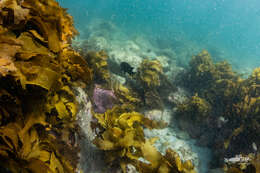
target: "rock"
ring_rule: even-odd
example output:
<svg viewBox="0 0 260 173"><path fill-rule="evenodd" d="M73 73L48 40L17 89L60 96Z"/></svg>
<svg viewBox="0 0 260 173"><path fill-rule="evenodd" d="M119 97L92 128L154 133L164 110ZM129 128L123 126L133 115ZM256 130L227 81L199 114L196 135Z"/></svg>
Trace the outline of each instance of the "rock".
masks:
<svg viewBox="0 0 260 173"><path fill-rule="evenodd" d="M113 81L118 82L123 85L126 83L126 78L123 77L119 75L117 75L113 73L111 75L112 80L115 80Z"/></svg>
<svg viewBox="0 0 260 173"><path fill-rule="evenodd" d="M84 131L82 132L85 134L86 138L90 140L91 142L95 137L96 136L95 134L92 130L91 125L91 121L93 121L92 110L92 104L86 93L83 89L78 87L79 88L75 88L76 94L76 99L78 103L79 111L77 115L77 120L80 126Z"/></svg>
<svg viewBox="0 0 260 173"><path fill-rule="evenodd" d="M89 43L91 43L92 50L98 51L102 50L106 50L108 47L108 43L106 39L104 37L98 36L99 37L94 37L90 38Z"/></svg>
<svg viewBox="0 0 260 173"><path fill-rule="evenodd" d="M138 173L138 172L134 166L130 164L127 164L126 168L126 172L129 173Z"/></svg>
<svg viewBox="0 0 260 173"><path fill-rule="evenodd" d="M97 173L102 172L105 167L105 162L103 158L103 153L97 148L92 144L92 141L95 137L96 136L94 132L91 127L91 122L93 121L93 117L91 112L92 106L92 105L86 93L83 89L78 87L79 88L75 88L76 95L77 95L76 99L79 105L79 111L77 115L77 120L81 129L82 137L80 141L80 148L81 148L79 156L80 156L80 162L78 166L78 170L82 170L81 173Z"/></svg>
<svg viewBox="0 0 260 173"><path fill-rule="evenodd" d="M186 100L187 102L188 96L188 92L182 88L178 87L176 92L171 92L168 97L168 101L171 103L176 105L184 103Z"/></svg>
<svg viewBox="0 0 260 173"><path fill-rule="evenodd" d="M137 68L141 63L142 61L142 57L141 57L135 53L131 51L125 51L125 48L119 48L114 47L111 51L108 52L109 56L109 59L114 62L119 66L120 66L121 62L125 62L129 64L130 66L134 67L134 71L136 72Z"/></svg>
<svg viewBox="0 0 260 173"><path fill-rule="evenodd" d="M168 69L169 71L169 58L163 55L159 56L157 56L156 59L159 60L163 68L164 69Z"/></svg>
<svg viewBox="0 0 260 173"><path fill-rule="evenodd" d="M171 110L167 109L163 110L153 109L154 110L149 110L144 112L144 116L152 120L158 121L162 121L167 124L169 124L171 120Z"/></svg>
<svg viewBox="0 0 260 173"><path fill-rule="evenodd" d="M125 45L125 49L128 51L140 51L140 47L134 42L131 40L127 40L129 41L126 41Z"/></svg>
<svg viewBox="0 0 260 173"><path fill-rule="evenodd" d="M174 120L172 120L174 112L171 111L166 109L166 111L154 110L145 112L145 116L150 118L151 119L157 119L155 120L161 119L159 120L164 119L163 116L170 116L170 118L165 118L167 123L168 121L170 124L167 128L161 129L154 129L152 130L148 129L144 129L144 133L147 138L159 137L159 138L154 145L157 149L157 150L163 154L165 154L166 148L170 148L177 152L180 156L183 161L190 160L191 160L195 167L198 173L208 173L208 163L210 162L211 158L211 152L208 148L195 145L195 140L191 139L187 133L177 128L176 123Z"/></svg>

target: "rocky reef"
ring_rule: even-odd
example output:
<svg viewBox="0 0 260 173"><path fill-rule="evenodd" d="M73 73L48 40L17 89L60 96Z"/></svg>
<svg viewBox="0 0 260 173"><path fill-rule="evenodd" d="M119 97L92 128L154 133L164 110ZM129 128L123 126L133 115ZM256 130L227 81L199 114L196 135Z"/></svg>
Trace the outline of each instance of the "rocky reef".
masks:
<svg viewBox="0 0 260 173"><path fill-rule="evenodd" d="M118 75L123 76L120 70L120 63L125 62L133 68L133 72L137 72L137 69L140 65L144 59L155 60L159 60L163 68L164 72L169 78L173 78L182 68L177 65L179 60L182 59L184 55L180 53L177 55L173 49L159 47L162 43L152 37L147 36L143 34L130 35L125 33L122 29L110 21L106 21L101 19L92 19L92 22L88 23L85 28L81 30L82 34L73 41L74 47L79 50L92 51L98 51L105 50L109 56L108 61L110 67L110 71ZM187 58L189 58L192 53L190 52L186 54L190 54ZM186 51L194 51L186 49Z"/></svg>
<svg viewBox="0 0 260 173"><path fill-rule="evenodd" d="M0 168L2 172L70 172L86 171L98 169L102 165L102 170L121 169L124 173L130 168L140 172L195 172L195 168L191 160L182 160L175 151L169 148L162 155L153 145L157 138L148 139L144 135L143 128L162 128L161 124L140 114L142 104L138 105L143 99L139 92L127 85L124 86L112 80L108 65L107 54L103 51L85 51L81 49L78 54L71 46L72 39L77 32L73 26L72 17L53 0L22 1L10 0L2 0L0 4L0 108ZM138 76L134 80L144 86L148 85L153 88L160 86L161 76L165 80L160 63L155 61L145 62L140 68ZM97 167L93 166L91 158L95 152ZM107 97L106 102L100 101L100 97ZM145 63L155 64L149 68ZM155 76L158 81L151 81ZM154 68L158 70L153 74ZM101 157L105 152L105 158ZM95 104L96 109L91 105ZM90 154L85 156L85 152Z"/></svg>
<svg viewBox="0 0 260 173"><path fill-rule="evenodd" d="M231 66L226 61L214 63L209 53L205 50L192 58L188 67L185 71L181 66L176 54L179 43L175 43L176 51L166 48L160 47L163 40L148 41L145 37L133 36L131 39L120 32L116 26L109 22L99 21L89 26L85 35L72 40L77 33L73 25L72 17L54 0L1 0L0 5L0 172L40 172L68 173L79 172L95 172L182 173L209 172L208 163L211 158L211 148L213 152L211 168L224 167L223 171L230 173L258 173L260 164L259 158L260 136L260 68L256 68L248 78L243 78L232 70Z"/></svg>
<svg viewBox="0 0 260 173"><path fill-rule="evenodd" d="M93 67L94 85L92 90L89 94L92 99L94 107L102 107L101 113L98 109L94 110L95 117L93 120L97 135L95 144L106 153L104 158L110 167L105 170L115 171L121 168L127 172L141 172L145 171L156 172L159 170L162 163L158 163L157 167L150 167L147 165L154 164L149 160L145 159L146 151L143 151L139 148L150 138L159 138L151 144L151 147L159 151L157 156L164 157L168 149L172 150L178 154L182 163L191 162L194 168L191 171L207 172L207 162L203 157L210 159L210 151L206 148L195 147L195 142L190 141L189 135L182 136L183 132L177 129L176 124L172 126L172 117L175 112L165 107L175 105L182 100L178 98L185 98L182 94L183 90L176 87L172 80L172 76L167 73L167 58L162 59L158 57L152 58L148 55L147 58L139 56L141 62L134 66L126 57L121 57L118 61L114 60L109 48L103 47L104 50L94 49L87 40L83 41L78 38L74 44L75 48L83 53L81 53L91 66L92 57L98 56L93 52L104 52L105 49L107 53L107 58L103 59L104 68L97 68ZM136 132L130 132L136 134L143 133L142 140L134 139L125 132L125 127L117 123L122 117L122 121L128 121L128 119L134 118L136 113L138 113L137 119L133 119L133 123L137 127L143 127ZM97 91L101 94L107 104L97 101L94 96ZM125 144L121 141L121 138L126 138L131 141L131 145ZM113 40L113 33L106 39L110 39L111 45L116 44ZM138 153L131 153L136 150L139 151L138 158L130 156ZM117 54L126 53L126 49L119 49ZM107 76L107 80L100 80L102 76ZM137 130L131 125L128 130ZM177 172L170 167L169 171ZM146 167L146 170L139 165L141 164ZM96 64L102 64L97 59ZM117 131L119 136L113 136ZM167 140L171 142L166 146ZM95 37L95 33L89 37ZM108 105L115 105L112 108ZM124 68L120 65L124 63ZM180 168L180 172L185 171ZM141 53L146 50L140 50ZM137 164L141 161L144 163ZM149 51L153 52L153 48ZM121 41L121 46L124 44ZM108 27L111 29L115 27ZM125 117L127 114L129 117ZM120 164L117 163L124 162Z"/></svg>

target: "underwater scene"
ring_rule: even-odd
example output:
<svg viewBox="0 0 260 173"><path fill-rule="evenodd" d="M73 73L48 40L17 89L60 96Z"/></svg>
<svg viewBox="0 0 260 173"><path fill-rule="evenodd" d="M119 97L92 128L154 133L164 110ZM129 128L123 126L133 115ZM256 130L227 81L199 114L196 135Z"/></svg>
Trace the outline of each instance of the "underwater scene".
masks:
<svg viewBox="0 0 260 173"><path fill-rule="evenodd" d="M0 0L0 172L7 173L260 173L260 2L256 0L217 0L213 1L197 0L44 0Z"/></svg>

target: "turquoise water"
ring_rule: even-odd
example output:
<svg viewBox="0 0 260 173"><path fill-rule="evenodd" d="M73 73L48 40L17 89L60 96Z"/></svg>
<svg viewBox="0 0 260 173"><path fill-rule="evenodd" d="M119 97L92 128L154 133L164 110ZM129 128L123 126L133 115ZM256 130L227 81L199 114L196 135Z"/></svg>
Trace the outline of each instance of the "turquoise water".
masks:
<svg viewBox="0 0 260 173"><path fill-rule="evenodd" d="M256 0L249 0L245 2L244 0L216 0L212 1L198 0L134 0L79 0L75 1L65 0L59 0L62 6L66 8L73 16L78 29L82 29L90 22L98 18L107 21L112 22L128 34L146 34L153 38L158 38L164 41L165 45L174 47L177 44L173 44L177 37L180 42L180 37L193 41L201 49L208 49L213 56L221 55L220 59L228 59L234 67L242 71L251 69L260 65L260 2ZM187 45L183 39L181 44Z"/></svg>

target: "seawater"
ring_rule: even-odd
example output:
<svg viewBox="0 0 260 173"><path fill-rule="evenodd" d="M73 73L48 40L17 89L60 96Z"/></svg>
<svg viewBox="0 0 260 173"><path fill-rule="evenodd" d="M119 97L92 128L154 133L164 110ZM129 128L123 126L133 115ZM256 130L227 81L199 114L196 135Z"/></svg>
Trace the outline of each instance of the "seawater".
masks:
<svg viewBox="0 0 260 173"><path fill-rule="evenodd" d="M84 28L92 21L98 19L102 19L113 23L129 35L138 33L148 35L152 38L159 39L164 42L164 45L174 48L176 40L188 48L191 40L200 49L206 49L215 57L221 60L226 59L239 71L249 71L260 65L260 1L256 0L216 0L212 1L198 0L79 0L75 1L67 0L59 0L60 5L68 9L69 13L73 16L77 28L84 32Z"/></svg>

